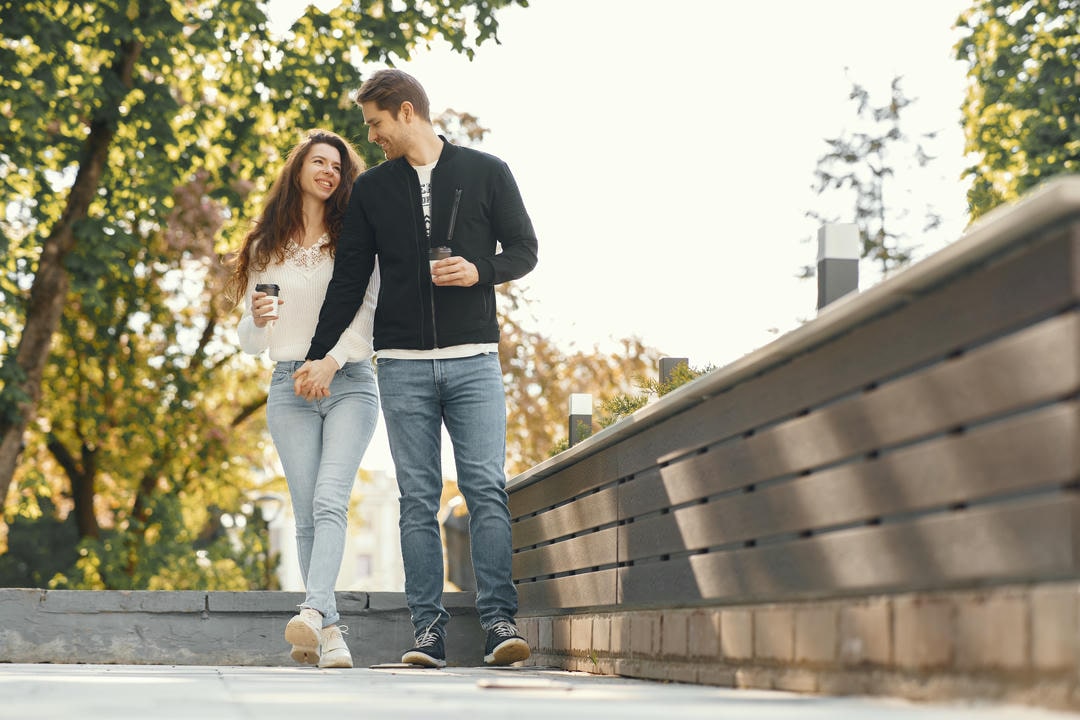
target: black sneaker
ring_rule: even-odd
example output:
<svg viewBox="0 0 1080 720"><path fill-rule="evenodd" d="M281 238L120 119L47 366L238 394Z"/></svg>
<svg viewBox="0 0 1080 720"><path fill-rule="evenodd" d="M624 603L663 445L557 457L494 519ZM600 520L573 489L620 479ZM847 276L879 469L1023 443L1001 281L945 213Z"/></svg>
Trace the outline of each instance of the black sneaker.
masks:
<svg viewBox="0 0 1080 720"><path fill-rule="evenodd" d="M415 635L415 646L402 656L401 662L435 668L442 668L446 666L444 643L443 637L431 628L436 624L434 622L426 628Z"/></svg>
<svg viewBox="0 0 1080 720"><path fill-rule="evenodd" d="M517 628L511 621L505 620L496 621L488 630L486 638L484 662L490 665L504 666L527 659L531 653L527 642L519 633Z"/></svg>

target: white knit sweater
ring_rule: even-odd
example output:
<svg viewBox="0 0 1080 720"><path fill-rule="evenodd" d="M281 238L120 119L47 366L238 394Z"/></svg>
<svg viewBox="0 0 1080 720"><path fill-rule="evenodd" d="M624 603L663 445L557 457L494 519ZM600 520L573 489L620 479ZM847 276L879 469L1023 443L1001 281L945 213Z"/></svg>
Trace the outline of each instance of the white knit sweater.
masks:
<svg viewBox="0 0 1080 720"><path fill-rule="evenodd" d="M270 359L276 361L305 360L317 324L320 311L334 268L334 259L320 249L326 242L325 236L314 246L306 249L294 244L290 245L284 262L271 264L263 271L253 271L248 278L248 288L238 332L241 348L248 353L257 355L268 349ZM373 320L380 280L377 263L363 302L356 315L329 353L341 368L346 362L365 360L372 356ZM256 284L273 283L280 286L280 296L285 302L280 307L278 319L260 328L255 325L251 310L251 300Z"/></svg>

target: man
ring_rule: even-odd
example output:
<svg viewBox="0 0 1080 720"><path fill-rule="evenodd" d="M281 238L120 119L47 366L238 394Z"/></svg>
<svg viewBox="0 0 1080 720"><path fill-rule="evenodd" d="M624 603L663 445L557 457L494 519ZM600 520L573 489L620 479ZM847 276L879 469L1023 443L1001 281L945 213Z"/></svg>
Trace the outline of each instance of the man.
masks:
<svg viewBox="0 0 1080 720"><path fill-rule="evenodd" d="M362 174L355 183L338 244L335 267L307 358L320 359L334 345L361 303L377 257L382 278L374 323L374 345L381 402L400 491L400 533L406 580L405 592L415 630L415 646L403 654L402 662L434 667L445 667L445 626L450 617L442 604L443 554L437 515L442 491L441 442L443 423L452 442L459 486L469 509L472 559L478 588L476 604L486 638L484 661L504 666L528 658L531 650L514 625L518 597L511 576L511 533L505 481L505 397L498 353L499 327L496 316L494 285L522 277L537 264L537 239L514 179L505 163L493 156L449 143L433 131L426 92L414 78L398 69L379 70L363 84L356 98L369 128L368 139L383 148L386 161ZM308 364L296 372L295 391L310 398L324 396L329 381ZM429 266L429 248L449 245L452 255Z"/></svg>

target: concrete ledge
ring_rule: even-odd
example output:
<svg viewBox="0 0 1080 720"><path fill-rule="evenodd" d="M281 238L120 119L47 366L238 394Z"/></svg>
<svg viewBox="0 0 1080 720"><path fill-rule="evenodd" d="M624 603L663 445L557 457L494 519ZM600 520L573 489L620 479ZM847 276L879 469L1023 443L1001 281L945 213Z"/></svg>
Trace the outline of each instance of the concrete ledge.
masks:
<svg viewBox="0 0 1080 720"><path fill-rule="evenodd" d="M282 639L285 625L303 599L303 593L254 591L250 592L52 591L37 589L0 589L0 662L208 665L291 665L290 646ZM413 640L413 631L403 593L338 592L337 601L342 623L350 628L346 638L356 666L397 661ZM448 664L465 666L482 664L484 635L480 627L471 592L445 593L443 602L453 618L447 629Z"/></svg>

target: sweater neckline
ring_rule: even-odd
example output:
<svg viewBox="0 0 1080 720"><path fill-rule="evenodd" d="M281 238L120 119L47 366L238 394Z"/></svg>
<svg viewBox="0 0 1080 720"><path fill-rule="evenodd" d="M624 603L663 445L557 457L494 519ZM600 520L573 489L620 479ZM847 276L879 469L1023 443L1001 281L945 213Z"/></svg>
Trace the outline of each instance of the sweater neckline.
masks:
<svg viewBox="0 0 1080 720"><path fill-rule="evenodd" d="M286 261L301 270L312 270L331 258L330 253L322 251L329 243L329 236L325 232L311 247L304 247L298 242L290 240L286 246L285 253Z"/></svg>

